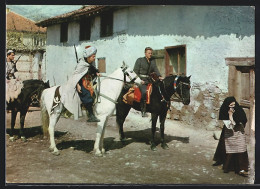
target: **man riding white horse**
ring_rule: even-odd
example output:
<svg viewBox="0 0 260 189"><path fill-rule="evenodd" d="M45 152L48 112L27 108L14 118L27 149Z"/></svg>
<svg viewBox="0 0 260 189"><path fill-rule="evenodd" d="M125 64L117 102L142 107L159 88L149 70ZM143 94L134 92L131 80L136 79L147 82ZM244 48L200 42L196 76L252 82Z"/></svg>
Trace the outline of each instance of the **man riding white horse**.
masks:
<svg viewBox="0 0 260 189"><path fill-rule="evenodd" d="M64 105L70 112L74 114L74 117L78 117L78 114L80 110L80 101L81 101L84 107L88 110L89 116L88 122L99 122L100 120L94 115L93 111L94 93L93 84L93 80L96 76L100 76L100 74L98 70L95 66L95 59L97 50L95 47L87 46L86 46L83 53L83 59L80 59L79 63L77 63L77 65L73 74L68 81L63 87L63 97Z"/></svg>

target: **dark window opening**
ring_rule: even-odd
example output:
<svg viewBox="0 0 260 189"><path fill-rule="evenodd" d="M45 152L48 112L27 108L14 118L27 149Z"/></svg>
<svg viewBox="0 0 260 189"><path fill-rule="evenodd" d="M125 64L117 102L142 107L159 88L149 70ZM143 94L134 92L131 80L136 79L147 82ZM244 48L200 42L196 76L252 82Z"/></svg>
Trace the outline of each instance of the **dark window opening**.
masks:
<svg viewBox="0 0 260 189"><path fill-rule="evenodd" d="M91 20L89 19L84 18L80 20L80 38L79 40L81 41L86 40L90 40L91 28Z"/></svg>
<svg viewBox="0 0 260 189"><path fill-rule="evenodd" d="M67 42L68 40L68 23L62 23L60 29L60 42Z"/></svg>
<svg viewBox="0 0 260 189"><path fill-rule="evenodd" d="M100 33L101 37L103 37L112 36L113 32L113 12L106 12L108 13L103 13L105 14L101 15L101 35Z"/></svg>

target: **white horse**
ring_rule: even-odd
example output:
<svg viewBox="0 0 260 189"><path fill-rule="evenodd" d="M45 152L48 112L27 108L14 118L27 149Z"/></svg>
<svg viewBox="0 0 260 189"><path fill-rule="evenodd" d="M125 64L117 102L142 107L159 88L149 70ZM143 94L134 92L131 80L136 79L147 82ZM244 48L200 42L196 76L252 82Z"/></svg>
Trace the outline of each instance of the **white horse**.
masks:
<svg viewBox="0 0 260 189"><path fill-rule="evenodd" d="M135 72L131 70L124 64L111 74L101 81L100 86L100 96L99 101L101 102L96 103L94 108L96 116L100 119L100 123L99 121L96 134L96 138L94 146L94 151L96 156L101 156L105 151L103 147L103 140L105 131L105 127L108 119L114 111L116 106L116 102L120 94L125 82L134 82L138 84L141 84L141 79L137 76ZM41 110L43 129L44 135L46 135L48 129L50 138L50 144L49 151L55 155L59 155L60 153L56 146L54 138L54 128L60 117L62 110L64 106L62 102L62 86L60 86L59 90L61 98L51 113L51 110L53 105L54 97L55 92L58 86L55 86L44 90L41 97Z"/></svg>

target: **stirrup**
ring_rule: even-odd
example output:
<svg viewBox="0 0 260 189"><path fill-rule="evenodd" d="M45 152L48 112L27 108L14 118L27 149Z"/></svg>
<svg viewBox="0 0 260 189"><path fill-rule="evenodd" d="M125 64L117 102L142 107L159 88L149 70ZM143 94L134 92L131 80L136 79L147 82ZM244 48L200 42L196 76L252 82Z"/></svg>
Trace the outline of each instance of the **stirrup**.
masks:
<svg viewBox="0 0 260 189"><path fill-rule="evenodd" d="M142 117L148 117L147 113L145 112L140 112L142 113Z"/></svg>

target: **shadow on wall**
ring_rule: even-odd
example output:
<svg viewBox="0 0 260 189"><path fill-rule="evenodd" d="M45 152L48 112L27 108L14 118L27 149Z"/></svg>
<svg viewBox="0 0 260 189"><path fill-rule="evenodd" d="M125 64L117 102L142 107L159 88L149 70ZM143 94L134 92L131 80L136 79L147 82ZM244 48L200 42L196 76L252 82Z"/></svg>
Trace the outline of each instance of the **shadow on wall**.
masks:
<svg viewBox="0 0 260 189"><path fill-rule="evenodd" d="M148 35L154 36L155 35L175 35L191 37L195 38L199 36L210 37L224 35L236 34L237 37L242 37L255 35L255 11L253 7L247 6L175 6L171 5L163 6L135 6L129 8L128 35L139 35L143 36Z"/></svg>

